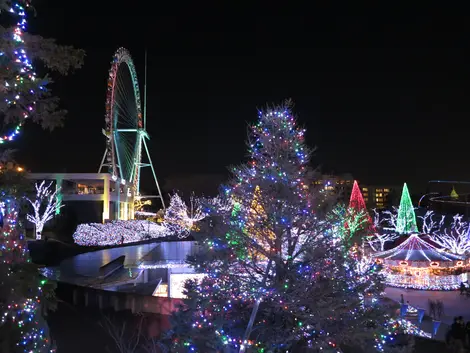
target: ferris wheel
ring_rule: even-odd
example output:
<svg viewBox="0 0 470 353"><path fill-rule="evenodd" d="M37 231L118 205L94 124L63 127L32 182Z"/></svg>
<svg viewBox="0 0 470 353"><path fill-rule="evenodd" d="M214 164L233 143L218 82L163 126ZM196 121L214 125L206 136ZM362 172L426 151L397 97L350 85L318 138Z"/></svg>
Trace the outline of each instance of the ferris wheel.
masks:
<svg viewBox="0 0 470 353"><path fill-rule="evenodd" d="M164 209L165 207L162 195L153 165L146 142L149 138L146 129L146 107L142 115L139 85L134 64L129 52L123 48L119 48L114 55L109 72L107 84L107 93L105 107L105 128L103 132L107 140L106 149L98 172L101 173L105 166L115 181L119 178L122 182L132 186L135 195L140 198L140 184L141 168L150 166L156 186L158 194L156 195L161 201ZM142 163L142 155L144 151L149 162Z"/></svg>

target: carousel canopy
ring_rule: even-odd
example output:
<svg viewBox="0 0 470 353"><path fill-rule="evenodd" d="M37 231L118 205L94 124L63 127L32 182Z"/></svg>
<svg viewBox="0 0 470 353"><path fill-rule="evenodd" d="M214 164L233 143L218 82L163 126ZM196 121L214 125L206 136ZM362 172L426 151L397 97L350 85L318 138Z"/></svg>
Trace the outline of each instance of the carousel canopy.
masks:
<svg viewBox="0 0 470 353"><path fill-rule="evenodd" d="M375 254L375 257L378 258L395 261L424 261L428 262L437 261L454 261L463 260L464 258L460 256L446 252L437 248L423 239L417 234L411 234L405 241L394 248L386 251L380 252Z"/></svg>

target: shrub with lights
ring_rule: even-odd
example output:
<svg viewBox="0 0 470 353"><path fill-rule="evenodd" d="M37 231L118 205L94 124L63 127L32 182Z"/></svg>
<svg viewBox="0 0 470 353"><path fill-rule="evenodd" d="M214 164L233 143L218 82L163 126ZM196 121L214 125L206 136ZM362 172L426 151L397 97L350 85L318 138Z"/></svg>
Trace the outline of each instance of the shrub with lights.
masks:
<svg viewBox="0 0 470 353"><path fill-rule="evenodd" d="M172 235L171 231L163 225L149 221L141 220L129 220L127 221L113 221L104 224L100 223L80 224L73 235L73 239L78 245L87 246L109 246L121 244L133 243L149 239L165 237Z"/></svg>
<svg viewBox="0 0 470 353"><path fill-rule="evenodd" d="M462 220L462 216L454 216L450 226L445 226L445 217L443 216L437 221L432 211L419 218L423 221L422 231L418 232L416 217L407 186L405 183L399 208L383 212L382 215L376 213L375 224L377 231L375 238L370 240L371 247L374 248L374 242L381 242L380 251L374 252L373 257L383 266L387 285L406 288L433 290L451 290L459 288L461 282L467 281L470 268L468 253L470 249L469 224ZM384 250L384 238L395 241L398 245L388 250Z"/></svg>
<svg viewBox="0 0 470 353"><path fill-rule="evenodd" d="M179 194L175 194L171 197L169 206L163 215L161 220L157 222L150 220L125 220L114 221L104 224L98 223L80 224L73 235L73 239L78 245L87 246L106 246L133 243L148 239L166 237L177 237L181 239L187 238L191 233L199 231L199 227L198 223L204 219L207 215L203 208L203 205L217 206L220 210L226 210L227 206L218 197L209 199L191 197L189 208ZM143 217L148 216L155 216L155 213L146 213L139 210L139 215Z"/></svg>
<svg viewBox="0 0 470 353"><path fill-rule="evenodd" d="M297 126L289 105L260 112L258 123L251 127L249 136L250 160L247 164L232 168L233 178L219 196L230 207L227 211L213 205L205 206L211 216L206 237L200 239L204 250L190 260L200 278L186 282L184 305L174 314L172 330L168 335L171 352L324 352L341 352L343 347L352 347L355 352L368 352L385 351L394 334L401 331L400 325L391 323L383 305L378 306L375 301L366 298L378 298L383 287L379 266L359 253L356 258L347 255L350 247L344 237L333 234L339 226L326 217L325 211L320 204L318 191L307 186L312 178L309 162L309 151L304 142L304 130ZM341 219L342 228L352 229L353 224L344 225L345 219Z"/></svg>

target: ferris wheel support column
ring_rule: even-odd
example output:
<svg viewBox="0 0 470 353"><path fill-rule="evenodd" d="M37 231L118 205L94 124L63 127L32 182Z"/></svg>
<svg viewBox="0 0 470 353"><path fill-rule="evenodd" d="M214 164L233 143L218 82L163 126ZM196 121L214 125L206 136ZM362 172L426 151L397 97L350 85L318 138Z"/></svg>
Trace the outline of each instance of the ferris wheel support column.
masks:
<svg viewBox="0 0 470 353"><path fill-rule="evenodd" d="M157 187L158 192L158 196L160 199L162 204L163 210L166 210L165 204L157 178L153 165L152 159L151 159L148 148L146 143L146 139L144 138L143 137L142 141L144 145L147 156L152 173Z"/></svg>

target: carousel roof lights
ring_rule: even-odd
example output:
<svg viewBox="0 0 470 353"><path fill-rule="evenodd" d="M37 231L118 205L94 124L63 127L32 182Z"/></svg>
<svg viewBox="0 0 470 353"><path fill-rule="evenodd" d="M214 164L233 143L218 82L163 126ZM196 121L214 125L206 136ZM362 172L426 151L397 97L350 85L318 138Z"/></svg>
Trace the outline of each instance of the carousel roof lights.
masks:
<svg viewBox="0 0 470 353"><path fill-rule="evenodd" d="M422 239L418 234L411 234L403 243L392 249L374 254L376 255L374 257L392 260L419 261L447 261L464 260L464 257L448 253L436 247Z"/></svg>

